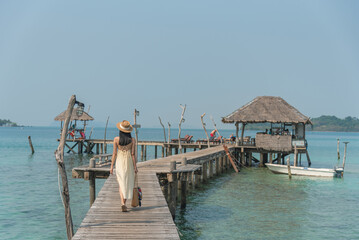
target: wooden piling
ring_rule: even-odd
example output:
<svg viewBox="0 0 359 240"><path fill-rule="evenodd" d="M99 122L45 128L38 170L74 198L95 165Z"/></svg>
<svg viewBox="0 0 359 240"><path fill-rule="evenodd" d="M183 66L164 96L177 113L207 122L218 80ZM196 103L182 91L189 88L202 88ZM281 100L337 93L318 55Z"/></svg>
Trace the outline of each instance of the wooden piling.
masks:
<svg viewBox="0 0 359 240"><path fill-rule="evenodd" d="M241 163L241 167L245 166L246 164L245 153L243 149L243 147L240 154Z"/></svg>
<svg viewBox="0 0 359 240"><path fill-rule="evenodd" d="M143 161L144 147L144 145L141 145L141 161Z"/></svg>
<svg viewBox="0 0 359 240"><path fill-rule="evenodd" d="M95 172L91 171L89 173L89 183L90 201L90 208L94 202L96 197L95 182L96 177ZM95 158L91 158L90 161L89 168L95 168L96 166L96 162Z"/></svg>
<svg viewBox="0 0 359 240"><path fill-rule="evenodd" d="M210 159L209 162L209 178L212 178L213 176L213 159Z"/></svg>
<svg viewBox="0 0 359 240"><path fill-rule="evenodd" d="M264 165L264 153L260 153L260 160L259 167L263 167Z"/></svg>
<svg viewBox="0 0 359 240"><path fill-rule="evenodd" d="M292 177L290 166L290 159L288 156L287 160L288 174L290 180Z"/></svg>
<svg viewBox="0 0 359 240"><path fill-rule="evenodd" d="M144 146L144 161L148 160L147 159L147 146Z"/></svg>
<svg viewBox="0 0 359 240"><path fill-rule="evenodd" d="M206 182L207 180L207 171L208 161L205 161L202 166L202 182Z"/></svg>
<svg viewBox="0 0 359 240"><path fill-rule="evenodd" d="M219 166L220 170L219 169L220 173L223 173L224 171L224 160L222 154L219 158L219 164L220 168Z"/></svg>
<svg viewBox="0 0 359 240"><path fill-rule="evenodd" d="M297 162L298 156L297 146L295 144L294 149L294 166L296 167L297 166Z"/></svg>
<svg viewBox="0 0 359 240"><path fill-rule="evenodd" d="M277 156L277 164L281 164L281 153L278 153Z"/></svg>
<svg viewBox="0 0 359 240"><path fill-rule="evenodd" d="M181 202L180 207L181 209L185 209L186 208L186 204L187 188L187 173L183 172L181 175Z"/></svg>
<svg viewBox="0 0 359 240"><path fill-rule="evenodd" d="M170 164L170 172L167 176L169 184L169 209L171 213L173 219L175 219L176 208L177 190L177 173L173 173L174 170L176 170L176 161L171 161Z"/></svg>
<svg viewBox="0 0 359 240"><path fill-rule="evenodd" d="M269 153L269 163L272 164L273 162L273 153Z"/></svg>
<svg viewBox="0 0 359 240"><path fill-rule="evenodd" d="M248 157L249 161L248 162L248 166L252 166L252 152L248 152Z"/></svg>
<svg viewBox="0 0 359 240"><path fill-rule="evenodd" d="M157 144L155 147L155 159L157 159Z"/></svg>
<svg viewBox="0 0 359 240"><path fill-rule="evenodd" d="M164 155L165 151L164 147L163 145L161 151L162 149L162 158L164 158L165 154Z"/></svg>
<svg viewBox="0 0 359 240"><path fill-rule="evenodd" d="M215 159L215 174L218 175L220 174L220 163L219 165L220 158L217 156Z"/></svg>
<svg viewBox="0 0 359 240"><path fill-rule="evenodd" d="M31 136L28 136L28 138L29 144L33 155L35 152L32 142L31 137Z"/></svg>

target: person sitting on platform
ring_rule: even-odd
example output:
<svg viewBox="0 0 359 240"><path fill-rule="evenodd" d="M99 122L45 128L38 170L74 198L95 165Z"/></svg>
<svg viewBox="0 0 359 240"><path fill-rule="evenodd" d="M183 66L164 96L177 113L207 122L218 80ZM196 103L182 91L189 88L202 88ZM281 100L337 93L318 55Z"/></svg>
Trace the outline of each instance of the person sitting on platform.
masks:
<svg viewBox="0 0 359 240"><path fill-rule="evenodd" d="M213 141L215 139L217 130L216 129L214 130L210 133L210 141Z"/></svg>

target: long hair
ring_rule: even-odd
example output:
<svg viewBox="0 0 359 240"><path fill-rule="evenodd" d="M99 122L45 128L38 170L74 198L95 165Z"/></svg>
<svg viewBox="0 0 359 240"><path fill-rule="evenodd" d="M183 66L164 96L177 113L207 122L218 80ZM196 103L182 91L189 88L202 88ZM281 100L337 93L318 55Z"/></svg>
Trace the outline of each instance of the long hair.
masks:
<svg viewBox="0 0 359 240"><path fill-rule="evenodd" d="M131 133L127 133L120 131L119 132L119 145L122 146L128 145L128 144L132 142L132 138Z"/></svg>

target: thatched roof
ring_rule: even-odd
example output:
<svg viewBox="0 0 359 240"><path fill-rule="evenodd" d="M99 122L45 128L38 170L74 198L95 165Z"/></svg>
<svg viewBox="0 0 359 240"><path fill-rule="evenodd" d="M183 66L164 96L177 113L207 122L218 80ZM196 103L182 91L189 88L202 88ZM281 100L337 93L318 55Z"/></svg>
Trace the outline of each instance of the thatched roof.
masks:
<svg viewBox="0 0 359 240"><path fill-rule="evenodd" d="M94 120L94 118L90 116L90 115L85 112L83 112L82 116L78 117L76 113L77 109L78 108L74 108L72 112L72 114L70 120L74 120L87 121ZM57 121L64 121L65 119L65 117L66 111L63 112L57 116L56 116L54 120Z"/></svg>
<svg viewBox="0 0 359 240"><path fill-rule="evenodd" d="M227 116L222 118L222 123L233 123L237 122L242 123L263 123L267 122L272 123L297 123L312 124L309 118L298 111L297 109L290 105L284 100L280 97L265 96L261 96L256 98L239 109Z"/></svg>

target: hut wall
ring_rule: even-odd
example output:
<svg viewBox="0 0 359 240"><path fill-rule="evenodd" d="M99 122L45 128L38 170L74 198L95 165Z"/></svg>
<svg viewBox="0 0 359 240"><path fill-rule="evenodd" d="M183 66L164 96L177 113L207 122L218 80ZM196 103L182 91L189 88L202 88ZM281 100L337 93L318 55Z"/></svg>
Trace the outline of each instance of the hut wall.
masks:
<svg viewBox="0 0 359 240"><path fill-rule="evenodd" d="M279 151L284 152L291 151L292 149L292 136L290 135L273 135L257 133L256 136L256 147L260 148L264 150L273 151Z"/></svg>

